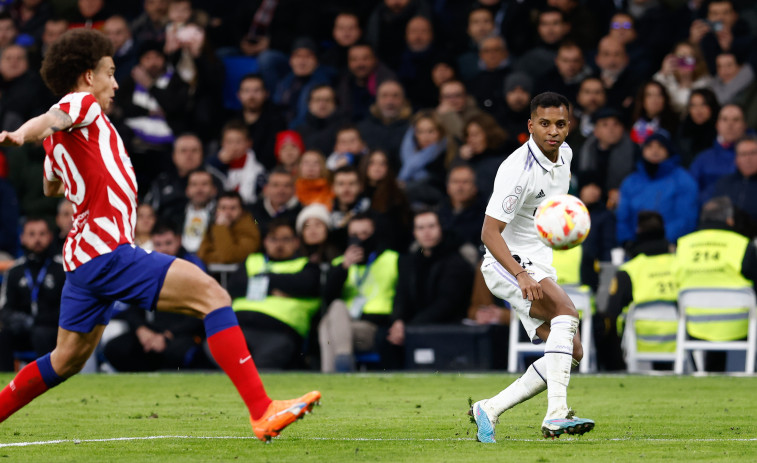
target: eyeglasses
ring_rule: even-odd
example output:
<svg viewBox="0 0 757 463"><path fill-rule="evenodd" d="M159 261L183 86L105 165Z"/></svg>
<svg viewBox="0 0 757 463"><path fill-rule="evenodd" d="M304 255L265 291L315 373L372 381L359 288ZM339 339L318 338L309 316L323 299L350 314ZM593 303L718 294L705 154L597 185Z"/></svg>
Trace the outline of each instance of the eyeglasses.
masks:
<svg viewBox="0 0 757 463"><path fill-rule="evenodd" d="M632 23L629 21L615 21L611 23L611 28L616 30L621 29L629 30L632 29Z"/></svg>

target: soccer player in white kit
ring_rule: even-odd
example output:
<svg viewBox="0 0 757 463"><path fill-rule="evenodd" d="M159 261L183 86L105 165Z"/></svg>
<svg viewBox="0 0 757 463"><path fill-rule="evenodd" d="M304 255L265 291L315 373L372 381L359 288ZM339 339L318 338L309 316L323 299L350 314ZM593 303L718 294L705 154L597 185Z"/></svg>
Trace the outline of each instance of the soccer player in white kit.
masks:
<svg viewBox="0 0 757 463"><path fill-rule="evenodd" d="M576 417L567 405L567 390L572 366L576 366L584 355L578 334L579 315L568 295L556 282L556 272L552 265L552 250L538 239L533 222L536 209L545 197L568 193L572 150L564 142L569 130L570 103L564 96L549 91L533 97L528 127L531 137L526 143L516 150L500 165L495 179L494 190L487 207L481 237L487 249L481 269L487 285L493 294L508 301L519 317L531 340L535 342L546 341L545 354L531 365L522 376L494 397L476 402L472 406L470 412L478 428L477 437L480 442L494 443L494 424L503 412L547 389L548 393L548 409L542 424L542 435L554 438L564 433L581 435L594 427L594 421Z"/></svg>

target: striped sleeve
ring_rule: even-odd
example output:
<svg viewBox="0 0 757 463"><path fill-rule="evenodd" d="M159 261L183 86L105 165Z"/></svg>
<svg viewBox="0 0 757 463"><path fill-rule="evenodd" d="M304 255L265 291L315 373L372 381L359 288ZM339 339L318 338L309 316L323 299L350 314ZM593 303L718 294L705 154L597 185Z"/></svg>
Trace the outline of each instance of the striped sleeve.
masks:
<svg viewBox="0 0 757 463"><path fill-rule="evenodd" d="M51 109L57 109L62 111L69 115L73 123L72 128L77 128L84 127L94 122L101 112L99 104L91 93L83 92L69 94L63 97L57 104L53 105Z"/></svg>

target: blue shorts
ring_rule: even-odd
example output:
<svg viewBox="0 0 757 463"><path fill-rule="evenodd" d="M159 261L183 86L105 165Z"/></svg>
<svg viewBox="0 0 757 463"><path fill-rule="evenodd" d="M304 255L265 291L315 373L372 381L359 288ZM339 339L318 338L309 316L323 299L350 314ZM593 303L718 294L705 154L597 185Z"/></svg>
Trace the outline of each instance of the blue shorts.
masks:
<svg viewBox="0 0 757 463"><path fill-rule="evenodd" d="M117 247L114 251L97 257L66 274L66 280L62 291L59 326L67 330L84 333L91 332L96 325L106 325L110 320L115 300L141 307L146 310L154 310L167 272L175 257L155 252L149 253L140 248L125 244Z"/></svg>

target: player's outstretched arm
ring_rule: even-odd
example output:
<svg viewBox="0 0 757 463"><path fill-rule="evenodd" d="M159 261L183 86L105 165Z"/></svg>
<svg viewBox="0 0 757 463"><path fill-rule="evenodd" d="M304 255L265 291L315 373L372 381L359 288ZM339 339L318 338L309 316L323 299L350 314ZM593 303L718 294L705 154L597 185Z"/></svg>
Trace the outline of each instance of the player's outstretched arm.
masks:
<svg viewBox="0 0 757 463"><path fill-rule="evenodd" d="M485 214L485 219L483 224L481 237L482 241L492 255L508 272L515 276L521 289L523 298L531 300L537 300L542 299L543 295L541 285L532 278L530 276L512 256L508 246L501 234L508 224Z"/></svg>
<svg viewBox="0 0 757 463"><path fill-rule="evenodd" d="M20 146L26 143L31 143L41 141L47 137L58 131L65 130L72 126L72 121L69 115L58 109L51 109L46 113L31 119L24 123L20 128L15 131L11 132L4 131L0 133L0 146Z"/></svg>

